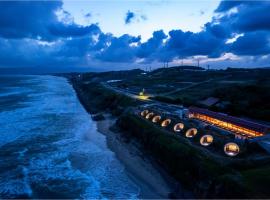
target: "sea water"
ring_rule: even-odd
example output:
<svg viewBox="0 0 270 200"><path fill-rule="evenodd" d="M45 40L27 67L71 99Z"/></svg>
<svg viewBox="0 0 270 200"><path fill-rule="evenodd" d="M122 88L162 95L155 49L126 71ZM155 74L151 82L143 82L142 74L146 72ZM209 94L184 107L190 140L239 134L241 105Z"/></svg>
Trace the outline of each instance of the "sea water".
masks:
<svg viewBox="0 0 270 200"><path fill-rule="evenodd" d="M98 198L109 199L130 198L137 199L139 192L139 188L127 175L122 164L117 159L113 152L106 146L106 138L97 131L96 123L91 120L91 118L79 102L72 87L65 78L53 76L0 76L0 198L40 198L44 199L55 198Z"/></svg>

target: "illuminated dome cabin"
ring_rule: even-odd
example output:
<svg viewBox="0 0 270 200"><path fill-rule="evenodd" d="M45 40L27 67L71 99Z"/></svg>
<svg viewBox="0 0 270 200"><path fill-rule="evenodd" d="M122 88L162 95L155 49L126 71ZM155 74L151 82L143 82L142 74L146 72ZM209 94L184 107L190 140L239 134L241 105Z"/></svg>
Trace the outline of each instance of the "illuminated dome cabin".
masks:
<svg viewBox="0 0 270 200"><path fill-rule="evenodd" d="M145 110L140 113L142 117L146 117L146 115L150 112L147 110Z"/></svg>
<svg viewBox="0 0 270 200"><path fill-rule="evenodd" d="M265 135L269 132L270 128L269 126L264 125L253 122L243 119L235 117L234 117L221 113L214 112L209 110L195 107L190 107L188 116L193 119L197 119L205 122L232 132L235 136L240 136L245 139L246 138L252 138Z"/></svg>
<svg viewBox="0 0 270 200"><path fill-rule="evenodd" d="M171 123L171 119L167 119L163 121L162 121L161 125L162 127L166 127Z"/></svg>
<svg viewBox="0 0 270 200"><path fill-rule="evenodd" d="M209 146L213 141L213 136L209 135L205 135L203 136L202 136L200 140L200 144L203 146Z"/></svg>
<svg viewBox="0 0 270 200"><path fill-rule="evenodd" d="M151 112L147 114L145 118L147 119L151 119L155 114L152 112Z"/></svg>
<svg viewBox="0 0 270 200"><path fill-rule="evenodd" d="M175 124L174 128L174 132L179 132L183 130L184 126L184 124L182 123L178 123L176 124Z"/></svg>
<svg viewBox="0 0 270 200"><path fill-rule="evenodd" d="M152 121L153 123L157 123L161 120L161 116L157 115L158 116L153 117Z"/></svg>
<svg viewBox="0 0 270 200"><path fill-rule="evenodd" d="M229 143L228 143L224 145L224 151L226 155L231 156L237 156L235 155L239 154L240 150L239 146L235 143L231 143L233 142Z"/></svg>
<svg viewBox="0 0 270 200"><path fill-rule="evenodd" d="M191 128L187 130L185 135L186 135L187 138L193 138L197 133L198 132L196 128Z"/></svg>

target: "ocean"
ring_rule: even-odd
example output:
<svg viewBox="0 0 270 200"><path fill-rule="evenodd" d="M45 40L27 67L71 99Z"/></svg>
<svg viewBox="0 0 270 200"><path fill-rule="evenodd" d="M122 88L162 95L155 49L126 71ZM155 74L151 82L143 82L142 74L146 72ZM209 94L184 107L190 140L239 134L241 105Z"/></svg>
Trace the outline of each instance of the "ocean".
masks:
<svg viewBox="0 0 270 200"><path fill-rule="evenodd" d="M96 124L82 106L78 100L72 87L65 78L53 76L0 76L0 198L31 198L48 199L52 198L71 199L77 198L98 199L114 199L125 198L134 199L138 198L140 191L139 187L131 180L125 171L124 167L116 157L114 153L107 147L105 136L98 132Z"/></svg>

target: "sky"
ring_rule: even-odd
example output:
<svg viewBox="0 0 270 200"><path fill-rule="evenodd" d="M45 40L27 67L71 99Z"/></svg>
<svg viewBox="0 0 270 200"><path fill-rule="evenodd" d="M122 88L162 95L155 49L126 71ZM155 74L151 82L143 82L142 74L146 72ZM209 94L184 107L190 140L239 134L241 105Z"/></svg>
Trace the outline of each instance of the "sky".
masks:
<svg viewBox="0 0 270 200"><path fill-rule="evenodd" d="M265 1L189 0L98 0L87 0L75 1L71 0L55 1L21 1L0 1L0 68L26 68L31 67L44 70L51 68L62 70L69 69L102 70L114 70L151 67L152 69L163 66L166 61L170 66L179 65L197 65L199 60L202 67L218 68L235 67L269 67L270 55L270 1Z"/></svg>
<svg viewBox="0 0 270 200"><path fill-rule="evenodd" d="M200 31L202 26L211 19L213 12L218 5L219 1L215 0L207 1L199 1L201 0L193 1L181 1L177 0L171 1L159 1L155 0L151 1L144 1L140 0L134 1L126 1L122 0L114 1L100 1L94 0L87 3L78 3L70 0L66 0L64 3L63 8L69 12L74 17L74 21L79 24L86 25L93 23L98 23L103 32L110 32L119 37L124 33L136 36L141 35L142 41L145 41L152 36L153 31L163 29L167 34L170 30L181 27L182 30L196 32ZM128 24L123 20L128 12L136 14L135 15ZM90 13L90 18L85 18L85 15Z"/></svg>

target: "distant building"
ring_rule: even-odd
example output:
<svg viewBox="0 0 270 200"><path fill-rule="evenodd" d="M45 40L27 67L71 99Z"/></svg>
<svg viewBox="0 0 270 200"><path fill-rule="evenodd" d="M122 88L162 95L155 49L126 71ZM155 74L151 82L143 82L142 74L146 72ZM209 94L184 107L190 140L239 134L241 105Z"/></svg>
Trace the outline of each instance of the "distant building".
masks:
<svg viewBox="0 0 270 200"><path fill-rule="evenodd" d="M212 97L210 97L206 99L198 102L200 104L208 107L212 106L216 104L220 101L218 98Z"/></svg>
<svg viewBox="0 0 270 200"><path fill-rule="evenodd" d="M228 130L232 132L236 135L242 135L243 137L250 138L261 136L262 136L269 132L270 128L269 126L264 125L253 122L239 118L220 113L210 111L210 110L194 107L190 107L188 116L191 118L198 119L224 129Z"/></svg>

